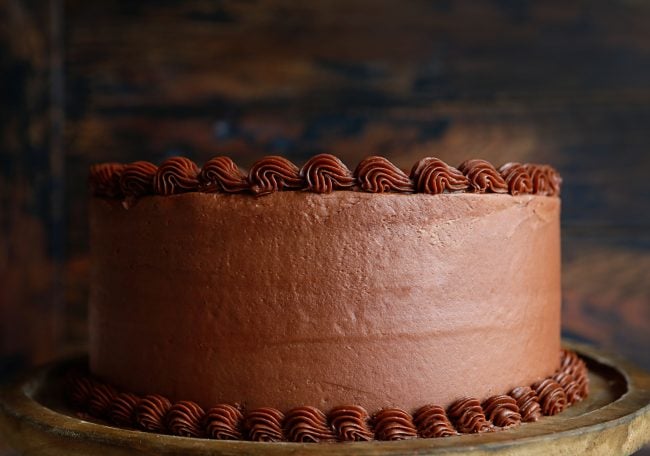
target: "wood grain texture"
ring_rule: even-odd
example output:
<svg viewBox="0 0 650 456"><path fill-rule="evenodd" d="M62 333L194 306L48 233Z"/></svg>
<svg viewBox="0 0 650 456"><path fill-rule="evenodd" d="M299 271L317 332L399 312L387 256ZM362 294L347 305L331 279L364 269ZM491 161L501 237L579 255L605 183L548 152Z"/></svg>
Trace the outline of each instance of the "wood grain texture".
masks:
<svg viewBox="0 0 650 456"><path fill-rule="evenodd" d="M589 397L582 402L553 417L545 417L535 423L526 423L516 428L497 432L441 438L408 440L400 442L365 442L329 444L270 443L226 441L186 438L124 430L80 419L61 402L62 392L61 387L65 372L74 362L59 363L40 370L0 390L0 430L14 446L28 453L71 456L79 454L125 455L140 454L144 455L287 454L340 455L351 453L370 455L424 454L461 454L486 455L495 453L511 455L581 454L587 450L591 455L629 455L650 439L650 375L607 355L587 347L577 347L579 353L587 360L590 371L591 392Z"/></svg>

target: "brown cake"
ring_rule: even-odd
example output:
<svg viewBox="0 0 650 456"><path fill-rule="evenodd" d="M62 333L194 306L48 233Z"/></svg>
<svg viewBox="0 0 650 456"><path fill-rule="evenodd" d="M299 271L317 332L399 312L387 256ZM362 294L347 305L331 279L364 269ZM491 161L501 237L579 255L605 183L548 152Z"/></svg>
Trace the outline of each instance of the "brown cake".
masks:
<svg viewBox="0 0 650 456"><path fill-rule="evenodd" d="M73 383L72 400L91 414L119 425L183 435L233 439L311 441L394 439L443 436L508 427L558 412L588 394L584 362L560 348L560 176L549 166L511 163L497 169L484 160L468 160L456 169L433 157L418 161L408 175L380 156L364 159L353 173L336 157L324 154L313 157L301 169L282 157L267 157L257 162L246 175L227 157L216 157L200 167L180 156L156 166L147 162L95 165L91 170L91 243L93 259L90 305L90 377L79 378Z"/></svg>

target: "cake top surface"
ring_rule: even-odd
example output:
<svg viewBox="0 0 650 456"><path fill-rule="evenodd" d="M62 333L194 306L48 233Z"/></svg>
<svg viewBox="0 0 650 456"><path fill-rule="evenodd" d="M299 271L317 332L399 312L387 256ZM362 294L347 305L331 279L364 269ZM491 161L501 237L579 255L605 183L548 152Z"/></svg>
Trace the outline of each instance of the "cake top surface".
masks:
<svg viewBox="0 0 650 456"><path fill-rule="evenodd" d="M267 156L255 162L248 172L244 172L228 156L220 156L210 159L201 167L186 157L171 157L158 166L148 161L138 161L127 164L111 162L92 165L89 174L89 184L93 196L123 200L128 204L138 198L149 195L170 195L191 192L216 193L242 193L259 196L287 190L329 193L336 190L359 191L374 193L423 193L430 194L453 193L476 193L531 194L547 196L559 196L561 179L557 171L549 165L526 163L507 163L497 168L484 159L469 159L454 167L437 158L427 157L416 162L409 171L400 169L384 157L370 156L362 160L352 172L336 155L320 154L312 157L300 167L282 156Z"/></svg>

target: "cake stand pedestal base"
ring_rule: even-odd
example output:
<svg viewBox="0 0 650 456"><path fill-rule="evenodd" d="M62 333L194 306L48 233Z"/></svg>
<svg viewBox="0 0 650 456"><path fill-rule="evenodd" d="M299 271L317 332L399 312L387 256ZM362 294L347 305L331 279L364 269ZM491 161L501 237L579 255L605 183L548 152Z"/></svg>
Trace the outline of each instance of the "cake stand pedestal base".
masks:
<svg viewBox="0 0 650 456"><path fill-rule="evenodd" d="M63 398L64 377L69 368L85 361L81 359L68 360L40 368L22 378L0 388L0 432L9 444L26 454L61 456L97 454L114 456L141 455L179 455L192 456L254 454L280 455L285 454L338 455L353 453L367 455L428 454L453 454L492 455L496 452L507 455L536 455L559 454L628 455L650 441L650 375L619 359L586 346L564 343L566 347L579 353L587 361L591 385L590 397L554 417L545 417L535 423L526 423L513 429L481 434L432 439L418 439L395 442L336 443L330 444L268 443L238 441L220 441L178 437L121 429L81 419L65 405Z"/></svg>

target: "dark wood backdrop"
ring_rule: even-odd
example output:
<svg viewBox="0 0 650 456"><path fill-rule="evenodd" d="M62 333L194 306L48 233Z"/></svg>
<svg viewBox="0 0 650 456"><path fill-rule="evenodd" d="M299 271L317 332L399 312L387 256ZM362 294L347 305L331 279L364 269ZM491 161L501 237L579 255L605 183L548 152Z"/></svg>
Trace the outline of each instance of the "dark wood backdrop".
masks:
<svg viewBox="0 0 650 456"><path fill-rule="evenodd" d="M0 0L0 201L0 376L19 367L55 358L84 344L88 269L86 174L89 163L105 160L161 159L180 153L202 162L214 154L229 153L244 167L267 153L283 154L299 162L315 152L333 151L351 165L367 154L381 154L406 167L421 156L436 156L455 164L468 157L482 157L498 164L507 161L550 162L563 174L563 321L565 334L618 352L650 369L650 2L639 0L542 1L494 0L338 0L299 2L291 0L156 1Z"/></svg>

